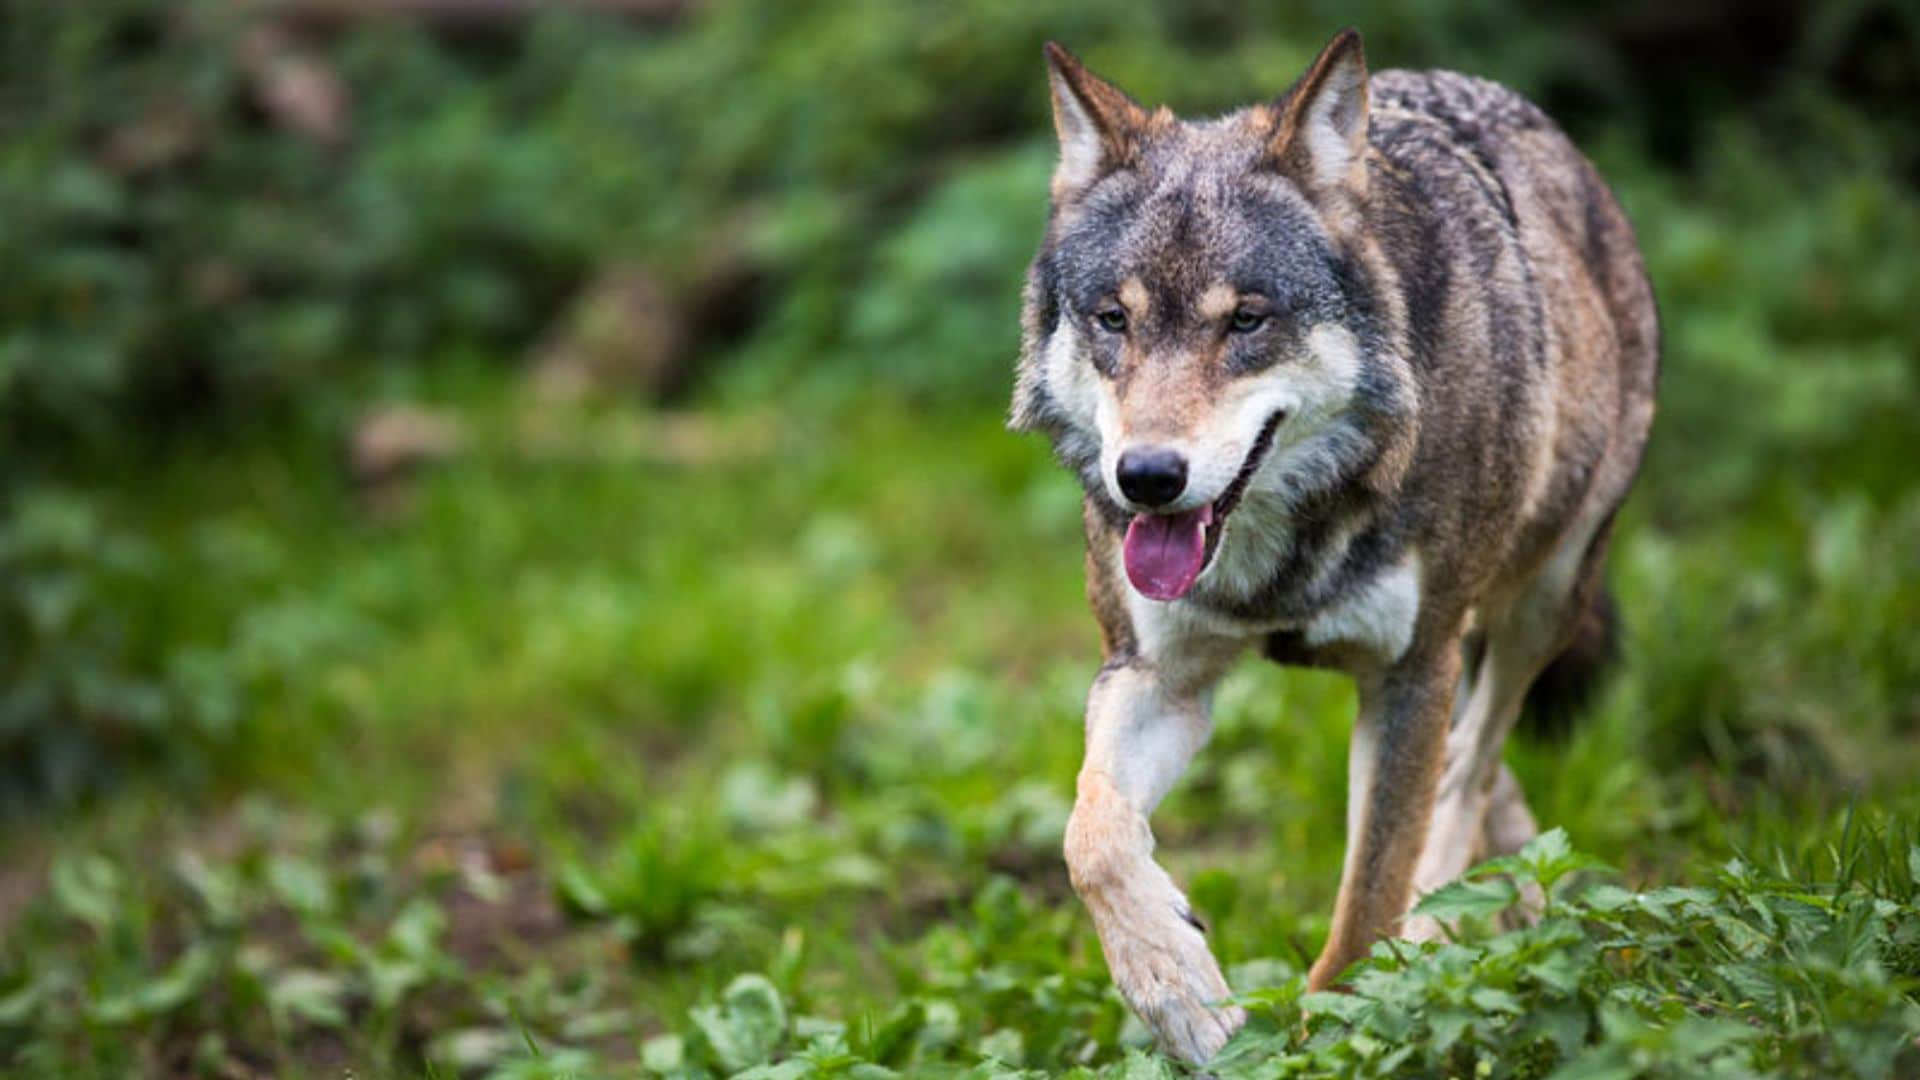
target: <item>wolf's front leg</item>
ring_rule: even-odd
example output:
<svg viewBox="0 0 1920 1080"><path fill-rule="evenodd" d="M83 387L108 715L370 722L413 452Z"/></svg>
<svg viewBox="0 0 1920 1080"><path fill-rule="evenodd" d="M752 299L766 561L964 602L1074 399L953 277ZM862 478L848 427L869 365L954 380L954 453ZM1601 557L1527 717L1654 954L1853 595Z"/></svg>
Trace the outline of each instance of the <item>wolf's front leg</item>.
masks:
<svg viewBox="0 0 1920 1080"><path fill-rule="evenodd" d="M1230 992L1185 896L1153 858L1154 841L1147 818L1206 739L1210 726L1206 699L1210 684L1177 688L1151 662L1138 658L1108 666L1095 681L1088 700L1086 752L1064 844L1071 881L1091 912L1111 972L1126 1001L1149 1026L1169 1053L1199 1065L1218 1051L1244 1020L1243 1010L1221 1004Z"/></svg>
<svg viewBox="0 0 1920 1080"><path fill-rule="evenodd" d="M1447 648L1431 656L1409 658L1391 670L1359 679L1360 712L1350 747L1346 856L1329 939L1309 974L1309 988L1326 988L1350 963L1366 954L1376 940L1396 934L1412 899L1416 864L1428 832L1445 746L1445 736L1459 670L1458 649Z"/></svg>

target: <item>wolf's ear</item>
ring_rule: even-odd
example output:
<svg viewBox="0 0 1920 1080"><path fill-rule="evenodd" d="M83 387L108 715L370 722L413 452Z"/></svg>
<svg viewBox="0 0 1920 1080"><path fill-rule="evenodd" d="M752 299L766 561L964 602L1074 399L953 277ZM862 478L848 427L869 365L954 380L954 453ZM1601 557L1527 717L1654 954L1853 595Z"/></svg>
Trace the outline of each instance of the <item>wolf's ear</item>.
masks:
<svg viewBox="0 0 1920 1080"><path fill-rule="evenodd" d="M1296 83L1274 106L1276 117L1269 141L1269 154L1279 169L1310 187L1310 194L1363 194L1366 185L1365 152L1367 144L1369 99L1368 78L1359 32L1349 27L1335 35Z"/></svg>
<svg viewBox="0 0 1920 1080"><path fill-rule="evenodd" d="M1063 199L1087 187L1104 174L1129 162L1148 119L1146 112L1123 91L1088 71L1078 59L1057 43L1049 41L1045 47L1052 98L1054 123L1060 142L1060 159L1051 185L1055 199Z"/></svg>

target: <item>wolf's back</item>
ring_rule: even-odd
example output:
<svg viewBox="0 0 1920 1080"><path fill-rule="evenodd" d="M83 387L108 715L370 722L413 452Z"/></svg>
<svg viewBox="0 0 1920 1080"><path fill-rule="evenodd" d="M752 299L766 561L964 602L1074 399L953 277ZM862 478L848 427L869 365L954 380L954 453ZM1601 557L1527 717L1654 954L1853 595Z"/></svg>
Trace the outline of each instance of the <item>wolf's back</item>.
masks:
<svg viewBox="0 0 1920 1080"><path fill-rule="evenodd" d="M1654 299L1632 228L1616 198L1593 166L1549 116L1519 93L1495 82L1450 71L1393 69L1378 73L1371 82L1375 128L1382 152L1412 171L1417 185L1422 174L1467 168L1483 183L1485 202L1455 200L1444 208L1466 219L1496 211L1508 226L1568 241L1573 258L1604 294L1608 331L1619 335L1618 353L1610 357L1621 377L1620 393L1624 406L1645 409L1641 435L1650 417L1658 350L1658 320ZM1538 280L1532 284L1554 302L1551 285Z"/></svg>

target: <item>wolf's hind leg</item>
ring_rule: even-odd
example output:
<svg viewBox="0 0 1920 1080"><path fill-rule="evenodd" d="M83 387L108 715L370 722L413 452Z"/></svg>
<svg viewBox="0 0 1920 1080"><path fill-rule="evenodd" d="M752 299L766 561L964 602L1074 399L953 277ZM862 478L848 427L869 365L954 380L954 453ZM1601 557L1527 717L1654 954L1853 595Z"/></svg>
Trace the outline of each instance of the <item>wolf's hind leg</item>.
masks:
<svg viewBox="0 0 1920 1080"><path fill-rule="evenodd" d="M1528 689L1545 665L1565 646L1581 613L1599 586L1606 544L1605 517L1589 511L1584 528L1571 529L1552 558L1497 625L1487 629L1484 653L1476 666L1470 696L1457 710L1447 737L1447 760L1436 798L1433 819L1416 874L1416 895L1430 892L1459 876L1481 858L1519 849L1537 830L1518 783L1501 759L1504 744L1524 704ZM1431 918L1408 919L1407 936L1423 941L1440 937L1440 928Z"/></svg>
<svg viewBox="0 0 1920 1080"><path fill-rule="evenodd" d="M1481 848L1474 861L1517 853L1538 834L1538 826L1517 777L1509 766L1503 763L1499 767L1490 796L1483 826ZM1523 886L1520 902L1502 918L1502 927L1513 929L1536 922L1544 908L1544 896L1538 885L1530 882Z"/></svg>
<svg viewBox="0 0 1920 1080"><path fill-rule="evenodd" d="M1111 972L1126 1001L1151 1028L1167 1051L1194 1064L1205 1063L1244 1021L1244 1011L1220 1004L1230 992L1185 896L1153 858L1154 841L1147 818L1207 737L1210 723L1203 688L1181 692L1167 686L1160 673L1142 659L1105 668L1089 694L1086 753L1065 838L1065 854L1072 883L1091 912Z"/></svg>
<svg viewBox="0 0 1920 1080"><path fill-rule="evenodd" d="M1446 759L1434 805L1433 816L1415 874L1415 897L1443 886L1492 853L1496 809L1499 814L1499 840L1510 840L1524 832L1519 844L1531 837L1533 821L1516 779L1500 759L1505 740L1518 714L1529 682L1552 650L1507 631L1492 634L1467 702L1457 711L1446 739ZM1431 919L1418 917L1407 920L1405 934L1416 940L1436 940L1442 929Z"/></svg>
<svg viewBox="0 0 1920 1080"><path fill-rule="evenodd" d="M1538 826L1517 777L1509 766L1503 763L1499 767L1489 798L1489 803L1483 826L1482 841L1476 859L1484 859L1516 853L1538 834Z"/></svg>

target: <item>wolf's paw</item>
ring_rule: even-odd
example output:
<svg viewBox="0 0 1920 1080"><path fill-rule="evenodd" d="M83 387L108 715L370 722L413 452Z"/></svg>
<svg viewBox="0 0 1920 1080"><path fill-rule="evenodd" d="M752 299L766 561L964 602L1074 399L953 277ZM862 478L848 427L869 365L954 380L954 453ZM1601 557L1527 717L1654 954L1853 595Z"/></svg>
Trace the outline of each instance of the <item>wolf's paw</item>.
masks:
<svg viewBox="0 0 1920 1080"><path fill-rule="evenodd" d="M1222 1003L1231 994L1200 930L1183 919L1166 927L1162 938L1131 937L1108 950L1109 965L1124 998L1155 1034L1165 1052L1199 1066L1215 1055L1247 1018L1243 1009Z"/></svg>
<svg viewBox="0 0 1920 1080"><path fill-rule="evenodd" d="M1237 1006L1217 1006L1187 998L1169 998L1148 1009L1143 1009L1142 1014L1155 1032L1164 1051L1193 1065L1203 1065L1220 1051L1235 1032L1246 1022L1246 1012Z"/></svg>

